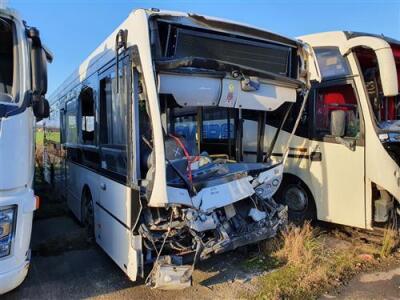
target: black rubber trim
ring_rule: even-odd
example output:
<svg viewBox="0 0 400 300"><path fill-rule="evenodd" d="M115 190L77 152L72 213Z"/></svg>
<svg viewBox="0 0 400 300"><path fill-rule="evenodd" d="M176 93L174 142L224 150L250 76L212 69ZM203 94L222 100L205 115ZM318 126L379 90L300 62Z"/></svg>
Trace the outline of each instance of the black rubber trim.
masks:
<svg viewBox="0 0 400 300"><path fill-rule="evenodd" d="M79 148L70 147L66 147L67 152L66 161L73 163L87 169L107 178L115 181L119 183L128 186L128 180L126 175L119 174L109 170L100 167L100 156L96 157L96 161L98 158L98 161L89 162L83 158L86 150Z"/></svg>
<svg viewBox="0 0 400 300"><path fill-rule="evenodd" d="M310 157L311 156L304 154L288 154L288 157L291 158L299 158L304 159L302 158L309 159ZM271 157L272 156L279 157L283 157L283 154L281 153L272 153Z"/></svg>
<svg viewBox="0 0 400 300"><path fill-rule="evenodd" d="M309 159L310 157L309 155L305 154L289 154L288 157L291 158L302 158ZM283 157L283 153L272 153L271 156L278 157ZM255 151L244 151L244 153L248 154L252 154L257 155L257 152ZM264 154L266 154L265 151Z"/></svg>
<svg viewBox="0 0 400 300"><path fill-rule="evenodd" d="M32 95L30 91L29 91L25 93L22 104L21 105L17 107L5 104L0 104L0 118L6 117L5 118L13 116L24 112L28 106L29 107L31 104L31 97Z"/></svg>
<svg viewBox="0 0 400 300"><path fill-rule="evenodd" d="M129 227L124 223L108 210L98 202L96 202L96 205L100 207L102 209L109 215L114 219L120 224L124 227L129 230L131 230L131 228Z"/></svg>

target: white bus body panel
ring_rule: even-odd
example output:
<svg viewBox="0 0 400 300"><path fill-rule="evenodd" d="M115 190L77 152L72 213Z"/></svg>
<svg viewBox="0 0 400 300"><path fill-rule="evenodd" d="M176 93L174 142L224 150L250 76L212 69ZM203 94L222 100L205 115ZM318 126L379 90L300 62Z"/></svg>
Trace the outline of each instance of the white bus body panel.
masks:
<svg viewBox="0 0 400 300"><path fill-rule="evenodd" d="M285 172L299 177L309 188L316 202L317 216L320 220L365 228L364 178L364 147L357 147L356 151L352 151L340 144L325 143L311 140L297 136L294 137L290 146L292 148L286 161L285 168ZM244 124L244 135L250 142L257 131L256 122L246 120ZM277 141L274 153L283 153L285 144L289 137L289 132L282 131ZM271 141L274 128L267 125L265 131L267 133L264 144L267 145ZM312 152L322 152L322 161L312 161L308 158ZM244 152L256 152L256 143L244 143L245 147ZM248 158L255 161L256 158L254 154L247 154ZM272 159L278 160L280 158L272 155ZM269 149L264 149L265 152Z"/></svg>
<svg viewBox="0 0 400 300"><path fill-rule="evenodd" d="M131 218L131 200L130 189L124 185L100 175L84 167L72 162L67 162L67 201L69 206L76 217L82 221L81 203L82 195L77 193L87 187L91 194L93 201L95 213L95 235L96 241L103 249L133 281L136 279L141 250L141 243L137 242L138 237L133 236L131 232L128 228Z"/></svg>
<svg viewBox="0 0 400 300"><path fill-rule="evenodd" d="M285 168L285 173L293 174L302 180L308 187L316 202L317 216L319 220L327 221L351 226L372 229L372 183L376 184L390 193L400 202L400 168L384 148L373 125L368 96L365 89L363 81L358 69L358 63L353 53L348 53L347 57L354 80L357 94L360 104L365 130L365 146L356 146L356 151L353 152L342 145L319 142L296 136L292 140L290 147L306 149L306 152L300 152L309 156L311 152L319 149L322 153L322 163L303 158L288 158ZM348 41L344 32L328 32L298 37L313 47L332 46L341 48L348 47ZM279 146L284 145L288 137L287 133L281 135L276 146L275 152L280 152ZM251 135L256 133L256 127L249 122L250 129L245 137L251 140ZM311 68L311 79L316 79L319 75L317 70ZM250 151L255 151L255 144L249 144ZM373 43L369 46L372 50L377 45ZM269 127L266 132L271 132Z"/></svg>
<svg viewBox="0 0 400 300"><path fill-rule="evenodd" d="M111 256L121 269L128 275L131 280L136 280L137 273L141 252L141 238L139 235L140 243L135 243L135 238L129 228L131 220L131 189L122 184L118 183L103 176L100 176L100 193L99 202L95 204L95 210L97 214L95 221L96 227L95 231L97 243L105 250L107 254ZM134 247L138 247L136 250Z"/></svg>

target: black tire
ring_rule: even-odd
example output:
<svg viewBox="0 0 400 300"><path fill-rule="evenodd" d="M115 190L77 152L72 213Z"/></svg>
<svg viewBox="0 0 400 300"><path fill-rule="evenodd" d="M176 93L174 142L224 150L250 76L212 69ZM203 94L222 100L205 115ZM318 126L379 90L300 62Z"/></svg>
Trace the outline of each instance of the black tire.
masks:
<svg viewBox="0 0 400 300"><path fill-rule="evenodd" d="M316 208L315 203L313 197L311 193L304 183L294 177L290 177L284 181L276 195L276 201L280 203L288 206L288 215L289 221L297 225L301 225L308 221L312 222L312 221L316 220Z"/></svg>
<svg viewBox="0 0 400 300"><path fill-rule="evenodd" d="M89 190L84 190L84 191L82 195L82 213L81 222L83 226L87 229L88 237L89 238L93 238L94 236L94 205L93 200L91 194Z"/></svg>

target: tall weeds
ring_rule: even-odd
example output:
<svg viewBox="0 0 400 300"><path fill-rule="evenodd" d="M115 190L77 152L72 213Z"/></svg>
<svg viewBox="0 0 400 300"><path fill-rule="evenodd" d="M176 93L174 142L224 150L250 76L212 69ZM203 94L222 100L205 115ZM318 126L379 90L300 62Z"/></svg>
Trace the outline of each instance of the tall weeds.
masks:
<svg viewBox="0 0 400 300"><path fill-rule="evenodd" d="M324 238L307 223L301 227L290 226L287 231L282 234L281 248L271 254L273 258L277 259L282 263L282 267L270 273L263 276L260 280L260 293L255 297L259 299L311 299L316 298L321 294L329 287L340 281L341 276L344 276L347 272L351 272L359 261L355 252L342 250L338 251L325 247Z"/></svg>

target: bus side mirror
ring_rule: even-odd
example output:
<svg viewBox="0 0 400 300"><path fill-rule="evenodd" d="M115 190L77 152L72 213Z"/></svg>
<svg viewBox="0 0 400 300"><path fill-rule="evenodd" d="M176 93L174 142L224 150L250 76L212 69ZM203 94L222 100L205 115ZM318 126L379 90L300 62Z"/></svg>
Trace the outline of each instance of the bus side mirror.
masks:
<svg viewBox="0 0 400 300"><path fill-rule="evenodd" d="M335 137L343 137L345 134L346 119L346 115L345 111L341 110L335 110L331 112L330 129L330 134Z"/></svg>
<svg viewBox="0 0 400 300"><path fill-rule="evenodd" d="M35 28L29 28L28 34L31 40L31 77L32 95L32 105L33 111L35 115L38 120L49 117L49 103L44 97L47 91L47 61L51 62L52 58L51 54L43 48L39 35L39 31Z"/></svg>
<svg viewBox="0 0 400 300"><path fill-rule="evenodd" d="M32 108L37 121L39 121L45 118L48 118L50 113L50 106L48 100L43 97L45 96L38 96L33 95L32 102Z"/></svg>

